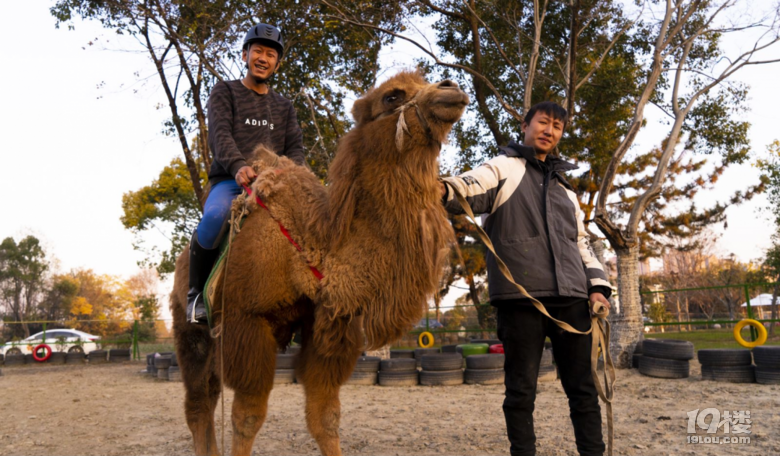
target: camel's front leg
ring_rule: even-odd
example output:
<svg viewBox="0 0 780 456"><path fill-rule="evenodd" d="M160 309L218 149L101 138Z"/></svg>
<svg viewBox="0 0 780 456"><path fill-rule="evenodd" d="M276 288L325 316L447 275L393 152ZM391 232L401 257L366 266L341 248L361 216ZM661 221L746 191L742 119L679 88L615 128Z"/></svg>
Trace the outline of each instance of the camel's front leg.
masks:
<svg viewBox="0 0 780 456"><path fill-rule="evenodd" d="M341 333L329 336L341 339L341 351L327 356L320 353L312 343L313 328L311 324L304 325L303 334L303 347L297 373L298 381L304 385L306 397L306 418L309 431L319 445L321 453L325 456L341 456L338 428L340 419L339 389L351 375L362 347L362 337L359 319L355 319L351 322L343 325L335 324L331 328L341 328Z"/></svg>
<svg viewBox="0 0 780 456"><path fill-rule="evenodd" d="M232 410L233 437L232 442L232 454L235 456L251 455L253 443L258 432L262 426L266 418L267 412L267 404L271 389L270 386L257 392L248 393L236 392L234 398L234 402Z"/></svg>

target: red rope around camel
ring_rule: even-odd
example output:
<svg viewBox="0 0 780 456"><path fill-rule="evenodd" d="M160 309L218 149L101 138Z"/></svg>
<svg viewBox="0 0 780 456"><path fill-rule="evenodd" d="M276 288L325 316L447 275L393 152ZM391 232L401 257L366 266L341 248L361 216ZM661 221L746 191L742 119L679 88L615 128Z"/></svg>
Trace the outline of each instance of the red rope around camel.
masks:
<svg viewBox="0 0 780 456"><path fill-rule="evenodd" d="M278 224L281 232L299 252L302 252L302 248L300 246L291 236L288 231L280 221L276 220ZM315 267L309 264L307 259L307 263L310 269L316 278L321 281L325 276ZM255 195L255 200L258 205L270 212L268 208L260 198L259 196ZM252 190L248 186L244 185L243 186L248 195L252 196Z"/></svg>

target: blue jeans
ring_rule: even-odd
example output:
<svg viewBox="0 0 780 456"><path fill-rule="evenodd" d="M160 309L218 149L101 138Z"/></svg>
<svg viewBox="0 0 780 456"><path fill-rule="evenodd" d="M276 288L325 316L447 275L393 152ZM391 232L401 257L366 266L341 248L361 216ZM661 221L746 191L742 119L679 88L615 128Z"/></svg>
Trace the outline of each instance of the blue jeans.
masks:
<svg viewBox="0 0 780 456"><path fill-rule="evenodd" d="M222 229L230 214L232 202L241 192L242 188L233 180L226 180L218 183L212 187L205 203L203 216L197 228L197 239L199 244L206 249L212 249L218 247L221 237Z"/></svg>

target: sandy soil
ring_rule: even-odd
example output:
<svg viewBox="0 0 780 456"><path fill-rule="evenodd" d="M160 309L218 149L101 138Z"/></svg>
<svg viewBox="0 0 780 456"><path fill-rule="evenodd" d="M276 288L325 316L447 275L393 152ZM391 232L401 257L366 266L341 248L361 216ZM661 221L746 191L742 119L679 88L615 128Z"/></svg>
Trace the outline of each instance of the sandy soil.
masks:
<svg viewBox="0 0 780 456"><path fill-rule="evenodd" d="M183 384L156 380L140 374L142 363L119 365L91 366L31 366L4 368L0 383L0 455L170 455L191 453L190 435L183 418ZM692 362L692 377L684 380L666 380L644 377L635 370L619 372L615 403L616 455L701 454L780 454L780 393L777 386L731 384L700 381L698 363ZM508 448L501 409L503 386L461 386L453 387L422 387L388 388L376 386L345 386L342 391L341 444L345 455L485 455L508 454ZM268 418L256 441L254 454L283 455L318 454L316 445L306 430L303 415L303 394L300 385L278 385L271 396ZM731 410L750 410L753 421L750 445L687 445L687 411L709 407ZM540 384L535 415L539 455L576 455L566 399L558 382ZM229 419L232 394L226 393L226 415ZM230 441L230 423L226 427L226 442Z"/></svg>

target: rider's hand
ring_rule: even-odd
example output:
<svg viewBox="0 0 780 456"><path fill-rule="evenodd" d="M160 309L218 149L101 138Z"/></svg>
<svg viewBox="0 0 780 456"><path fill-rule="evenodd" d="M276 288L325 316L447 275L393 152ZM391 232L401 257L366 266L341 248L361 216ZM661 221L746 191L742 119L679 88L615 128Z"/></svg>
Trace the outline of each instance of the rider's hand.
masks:
<svg viewBox="0 0 780 456"><path fill-rule="evenodd" d="M598 292L594 292L589 295L590 305L591 303L591 309L593 309L596 303L602 303L609 311L611 308L609 302L603 294Z"/></svg>
<svg viewBox="0 0 780 456"><path fill-rule="evenodd" d="M253 169L249 166L245 166L240 168L236 174L235 179L239 186L243 186L248 185L258 176Z"/></svg>

